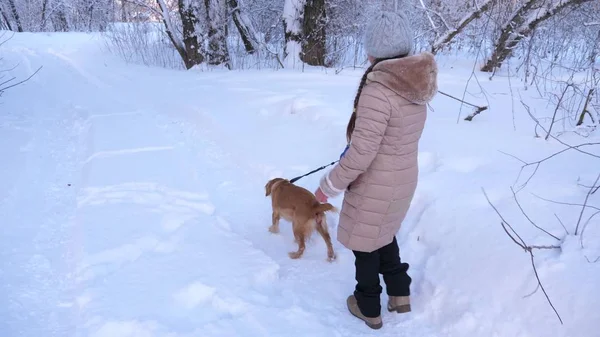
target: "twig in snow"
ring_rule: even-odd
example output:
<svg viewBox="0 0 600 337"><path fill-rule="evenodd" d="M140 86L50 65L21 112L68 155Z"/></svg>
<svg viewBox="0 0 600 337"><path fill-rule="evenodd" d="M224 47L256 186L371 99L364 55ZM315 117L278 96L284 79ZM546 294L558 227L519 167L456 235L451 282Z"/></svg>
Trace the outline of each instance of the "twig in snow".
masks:
<svg viewBox="0 0 600 337"><path fill-rule="evenodd" d="M587 95L582 111L576 124L576 126L579 126L583 124L585 117L586 113L589 116L593 123L595 123L595 122L594 118L589 110L588 111L589 104L592 99L593 93L594 95L594 89L596 88L590 88Z"/></svg>
<svg viewBox="0 0 600 337"><path fill-rule="evenodd" d="M579 216L574 234L574 235L578 235L581 220L585 211L587 207L588 200L592 192L600 179L600 174L599 174L596 179L594 183L592 188L590 188L587 194Z"/></svg>
<svg viewBox="0 0 600 337"><path fill-rule="evenodd" d="M471 121L475 116L488 109L488 107L486 106L478 106L474 104L470 103L458 98L444 92L440 91L438 91L438 93L458 101L462 103L470 106L476 108L475 112L474 112L465 118L464 120Z"/></svg>
<svg viewBox="0 0 600 337"><path fill-rule="evenodd" d="M533 162L528 162L523 165L517 177L516 181L518 181L526 167L534 166L534 170L524 183L521 185L520 189L524 188L531 180L536 173L542 163L550 159L570 150L574 150L581 153L600 159L600 155L582 150L580 148L588 146L600 145L600 142L590 143L584 143L576 145L570 145L566 143L554 136L549 133L540 123L538 119L534 117L529 108L523 101L521 101L527 112L532 119L536 124L536 137L537 135L537 127L539 127L547 133L553 139L560 143L561 145L566 146L566 148L544 158ZM519 161L524 162L523 160L517 158Z"/></svg>
<svg viewBox="0 0 600 337"><path fill-rule="evenodd" d="M537 282L536 287L533 292L532 292L529 294L523 296L523 298L527 298L533 295L538 291L540 287L539 282L538 284Z"/></svg>
<svg viewBox="0 0 600 337"><path fill-rule="evenodd" d="M544 198L533 193L530 193L534 196L542 200L553 203L562 205L573 206L577 206L581 207L584 206L583 204L571 203L557 201ZM594 206L588 205L587 206L588 208L593 209L600 211L600 208Z"/></svg>
<svg viewBox="0 0 600 337"><path fill-rule="evenodd" d="M554 306L547 293L539 277L535 263L533 249L560 249L560 246L528 246L524 241L505 220L497 209L489 199L484 189L482 188L483 193L491 207L492 207L501 219L501 224L503 228L507 234L512 240L516 244L522 248L530 255L532 267L539 286L542 290L549 304L557 316L561 324L564 324L558 312ZM512 230L516 237L516 238L511 235L506 228L507 226ZM521 242L516 241L518 237Z"/></svg>
<svg viewBox="0 0 600 337"><path fill-rule="evenodd" d="M555 212L554 214L555 216L561 225L564 229L567 235L569 235L569 232L566 227L562 221Z"/></svg>
<svg viewBox="0 0 600 337"><path fill-rule="evenodd" d="M589 264L590 263L598 263L596 262L600 261L600 256L597 257L593 262L591 261L590 260L586 255L585 257Z"/></svg>
<svg viewBox="0 0 600 337"><path fill-rule="evenodd" d="M517 205L522 213L525 217L533 226L547 234L557 240L560 241L560 239L554 235L550 233L544 229L535 224L526 213L522 207L513 188L511 186L510 188L514 199Z"/></svg>
<svg viewBox="0 0 600 337"><path fill-rule="evenodd" d="M546 134L545 141L546 139L547 141L551 134L551 131L554 125L557 113L561 105L565 95L568 90L572 85L572 83L568 83L567 85L562 92L560 97L556 105L556 107L553 115L552 120Z"/></svg>
<svg viewBox="0 0 600 337"><path fill-rule="evenodd" d="M534 256L531 250L527 252L529 252L531 259L532 266L537 280L539 285L543 292L548 302L554 311L558 318L562 326L564 324L561 317L552 303L547 293L542 284L538 274L537 271L535 264Z"/></svg>
<svg viewBox="0 0 600 337"><path fill-rule="evenodd" d="M40 66L36 71L27 78L23 80L9 86L0 88L0 93L4 92L5 91L10 88L14 87L28 81L42 69L42 66ZM14 79L13 77L11 80L4 82L5 83L6 83Z"/></svg>
<svg viewBox="0 0 600 337"><path fill-rule="evenodd" d="M581 248L584 248L583 242L585 230L590 222L596 215L600 214L600 211L597 211L590 216L583 226L582 229L580 237L580 244Z"/></svg>

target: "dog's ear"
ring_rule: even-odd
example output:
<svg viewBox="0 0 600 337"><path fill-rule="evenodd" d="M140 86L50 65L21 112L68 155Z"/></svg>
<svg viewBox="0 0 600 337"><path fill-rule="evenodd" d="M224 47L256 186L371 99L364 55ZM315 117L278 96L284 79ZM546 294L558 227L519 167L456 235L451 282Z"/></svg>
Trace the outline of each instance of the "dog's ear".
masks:
<svg viewBox="0 0 600 337"><path fill-rule="evenodd" d="M265 188L265 196L269 196L271 193L272 186L274 182L274 179L271 180L266 183Z"/></svg>
<svg viewBox="0 0 600 337"><path fill-rule="evenodd" d="M279 178L275 178L270 180L269 180L265 186L265 196L269 196L272 192L273 185L276 183Z"/></svg>
<svg viewBox="0 0 600 337"><path fill-rule="evenodd" d="M269 196L272 192L272 189L276 186L273 186L277 183L284 181L284 179L282 178L273 178L275 179L271 179L265 186L265 196Z"/></svg>

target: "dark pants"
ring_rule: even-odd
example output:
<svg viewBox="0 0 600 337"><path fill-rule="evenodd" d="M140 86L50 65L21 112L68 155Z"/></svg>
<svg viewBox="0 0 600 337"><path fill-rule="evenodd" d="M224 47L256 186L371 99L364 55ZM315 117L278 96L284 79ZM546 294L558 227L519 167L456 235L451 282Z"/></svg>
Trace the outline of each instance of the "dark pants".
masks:
<svg viewBox="0 0 600 337"><path fill-rule="evenodd" d="M367 317L376 317L380 315L381 309L380 294L383 292L380 283L379 273L383 275L383 279L386 286L386 291L389 296L410 296L410 289L411 279L407 273L409 267L409 263L402 263L399 254L399 248L395 236L393 240L390 244L370 253L353 251L355 258L356 278L357 284L354 293L359 307L363 315Z"/></svg>

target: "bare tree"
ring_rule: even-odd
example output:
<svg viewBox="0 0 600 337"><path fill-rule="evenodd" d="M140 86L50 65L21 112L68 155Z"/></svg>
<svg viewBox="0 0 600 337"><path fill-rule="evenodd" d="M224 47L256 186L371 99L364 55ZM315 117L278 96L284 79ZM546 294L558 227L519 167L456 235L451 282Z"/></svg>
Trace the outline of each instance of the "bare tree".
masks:
<svg viewBox="0 0 600 337"><path fill-rule="evenodd" d="M256 52L259 48L260 43L257 35L258 35L251 20L246 14L243 9L243 4L242 0L228 0L228 3L234 23L238 31L246 49L247 53L252 54Z"/></svg>
<svg viewBox="0 0 600 337"><path fill-rule="evenodd" d="M200 9L197 2L194 0L178 0L179 13L181 18L183 38L183 51L180 53L184 61L186 68L189 69L204 62L204 55L202 50L201 37L199 33L199 19Z"/></svg>
<svg viewBox="0 0 600 337"><path fill-rule="evenodd" d="M224 65L228 68L231 68L228 48L227 43L228 30L227 25L227 8L225 0L205 0L206 12L206 19L208 26L208 63L212 65Z"/></svg>
<svg viewBox="0 0 600 337"><path fill-rule="evenodd" d="M284 61L287 66L292 66L298 62L300 62L301 45L303 38L302 22L304 14L304 9L306 4L306 0L285 0L283 15L283 23L285 40L284 51Z"/></svg>
<svg viewBox="0 0 600 337"><path fill-rule="evenodd" d="M577 6L593 0L567 0L553 1L549 3L543 0L526 0L514 13L502 28L501 32L494 45L494 49L491 55L481 69L483 72L491 72L500 67L505 60L512 55L514 49L522 39L530 35L538 25L564 10L570 7Z"/></svg>
<svg viewBox="0 0 600 337"><path fill-rule="evenodd" d="M303 62L313 66L325 66L325 57L327 53L326 46L326 11L325 0L306 0L306 1L303 13L303 26L302 53L301 58Z"/></svg>
<svg viewBox="0 0 600 337"><path fill-rule="evenodd" d="M19 13L15 4L14 0L7 0L10 12L15 22L16 27L18 32L23 32L23 26Z"/></svg>

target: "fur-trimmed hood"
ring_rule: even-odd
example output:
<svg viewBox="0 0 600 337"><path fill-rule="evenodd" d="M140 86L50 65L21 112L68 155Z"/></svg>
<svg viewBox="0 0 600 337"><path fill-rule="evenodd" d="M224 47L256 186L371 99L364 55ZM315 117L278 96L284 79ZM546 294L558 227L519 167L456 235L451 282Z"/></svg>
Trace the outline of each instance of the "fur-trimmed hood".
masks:
<svg viewBox="0 0 600 337"><path fill-rule="evenodd" d="M429 103L436 94L438 89L437 80L438 68L433 54L424 51L423 53L402 58L382 61L376 64L373 69L367 76L368 81L380 83L412 103L422 105Z"/></svg>

